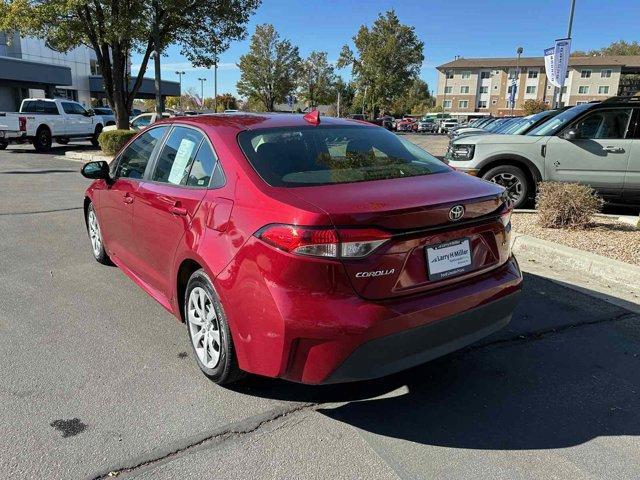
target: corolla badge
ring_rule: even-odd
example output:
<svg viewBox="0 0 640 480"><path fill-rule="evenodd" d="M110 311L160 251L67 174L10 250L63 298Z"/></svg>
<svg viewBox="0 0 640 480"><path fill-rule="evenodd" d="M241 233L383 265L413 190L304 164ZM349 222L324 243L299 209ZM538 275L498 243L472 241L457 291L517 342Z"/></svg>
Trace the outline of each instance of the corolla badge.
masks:
<svg viewBox="0 0 640 480"><path fill-rule="evenodd" d="M449 216L450 220L455 221L459 220L464 216L465 210L463 205L456 205L451 208L449 212Z"/></svg>
<svg viewBox="0 0 640 480"><path fill-rule="evenodd" d="M394 273L396 269L390 269L386 270L370 271L359 272L354 275L358 278L363 278L374 277L390 275Z"/></svg>

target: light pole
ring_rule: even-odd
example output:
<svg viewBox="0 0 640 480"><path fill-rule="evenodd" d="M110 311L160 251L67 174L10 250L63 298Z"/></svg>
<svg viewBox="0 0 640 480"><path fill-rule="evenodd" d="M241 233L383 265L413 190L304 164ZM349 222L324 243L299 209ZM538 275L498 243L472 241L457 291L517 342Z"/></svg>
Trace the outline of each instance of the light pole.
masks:
<svg viewBox="0 0 640 480"><path fill-rule="evenodd" d="M205 107L204 106L204 96L203 92L204 86L203 88L204 83L206 80L206 78L198 78L198 82L199 80L201 84L201 100L202 104L201 108Z"/></svg>
<svg viewBox="0 0 640 480"><path fill-rule="evenodd" d="M217 52L214 57L214 110L216 114L217 112L217 75L218 61Z"/></svg>
<svg viewBox="0 0 640 480"><path fill-rule="evenodd" d="M568 25L567 38L571 40L572 32L572 28L575 6L575 0L571 0L570 9L569 21ZM561 84L560 91L558 99L557 108L560 108L562 104L562 100L564 84L566 80L566 72L563 72L563 78Z"/></svg>
<svg viewBox="0 0 640 480"><path fill-rule="evenodd" d="M179 76L179 85L180 91L179 104L179 108L182 109L182 101L181 103L182 97L182 75L185 75L186 72L184 71L178 71L174 72Z"/></svg>
<svg viewBox="0 0 640 480"><path fill-rule="evenodd" d="M523 52L523 47L518 47L517 52L516 69L514 83L513 81L512 87L513 91L511 95L513 99L511 102L511 108L510 115L513 116L514 107L517 100L517 93L519 81L520 67L519 69L520 58Z"/></svg>

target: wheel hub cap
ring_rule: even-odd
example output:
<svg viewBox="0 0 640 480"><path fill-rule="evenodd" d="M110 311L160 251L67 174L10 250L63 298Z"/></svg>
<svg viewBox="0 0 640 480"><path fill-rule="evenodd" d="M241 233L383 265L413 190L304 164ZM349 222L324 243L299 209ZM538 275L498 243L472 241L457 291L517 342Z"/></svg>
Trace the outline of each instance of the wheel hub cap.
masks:
<svg viewBox="0 0 640 480"><path fill-rule="evenodd" d="M89 232L90 238L92 245L93 251L96 257L100 256L102 244L101 234L95 213L92 208L89 212L88 217Z"/></svg>
<svg viewBox="0 0 640 480"><path fill-rule="evenodd" d="M523 194L523 183L515 175L508 173L499 173L490 178L491 182L501 185L507 189L507 194L511 201L514 203L518 202L521 198Z"/></svg>
<svg viewBox="0 0 640 480"><path fill-rule="evenodd" d="M221 350L219 324L216 311L212 300L207 291L200 287L195 287L189 295L187 311L187 319L191 338L194 348L199 359L206 368L214 368L219 362Z"/></svg>

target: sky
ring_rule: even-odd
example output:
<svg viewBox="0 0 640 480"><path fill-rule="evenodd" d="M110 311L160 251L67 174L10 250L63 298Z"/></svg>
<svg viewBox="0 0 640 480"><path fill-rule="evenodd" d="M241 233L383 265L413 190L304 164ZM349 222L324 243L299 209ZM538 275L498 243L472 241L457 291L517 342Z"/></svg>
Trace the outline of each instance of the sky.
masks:
<svg viewBox="0 0 640 480"><path fill-rule="evenodd" d="M552 46L554 39L566 37L570 0L500 0L478 1L460 0L445 2L429 0L263 0L262 4L252 17L248 26L249 34L245 40L233 43L229 49L221 55L218 71L218 93L237 94L236 87L240 74L237 64L240 56L248 51L250 36L258 24L272 23L280 35L298 46L303 58L313 50L326 51L330 61L335 62L343 45L348 44L353 48L352 38L362 24L371 26L379 14L394 8L401 22L414 27L417 35L424 43L424 61L420 74L432 91L436 86L436 66L452 60L456 54L466 58L481 57L504 57L515 56L516 47L524 47L523 56L542 56L544 48ZM640 0L576 0L572 39L572 50L586 50L603 47L617 40L640 41ZM165 80L178 80L177 70L186 72L182 79L183 92L191 87L200 94L200 78L206 78L204 85L204 97L213 97L213 70L194 69L180 53L180 46L169 46L163 59L162 76ZM350 77L350 68L336 71L346 80ZM141 57L133 56L134 74ZM151 63L145 76L152 77L154 73Z"/></svg>

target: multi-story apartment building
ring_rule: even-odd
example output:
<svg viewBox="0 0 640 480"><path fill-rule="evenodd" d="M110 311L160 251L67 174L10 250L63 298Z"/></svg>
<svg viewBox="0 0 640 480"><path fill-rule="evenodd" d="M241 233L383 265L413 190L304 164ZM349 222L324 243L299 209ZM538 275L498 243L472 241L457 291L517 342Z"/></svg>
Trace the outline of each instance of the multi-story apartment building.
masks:
<svg viewBox="0 0 640 480"><path fill-rule="evenodd" d="M438 77L436 104L442 106L445 112L461 115L487 115L500 116L512 114L509 102L512 82L515 77L517 87L515 104L513 114L522 114L524 101L531 99L540 100L550 105L555 105L559 97L559 89L554 87L548 80L545 73L543 57L522 57L519 61L515 58L480 58L470 59L460 58L437 67ZM562 105L573 105L618 95L630 95L640 91L640 56L597 56L595 57L571 57L562 98Z"/></svg>
<svg viewBox="0 0 640 480"><path fill-rule="evenodd" d="M57 52L47 47L44 41L29 37L21 37L16 34L7 34L0 32L0 111L16 110L23 98L66 98L78 101L86 106L91 106L92 100L101 100L105 97L103 81L97 66L96 56L94 50L83 46L66 53ZM145 78L138 95L141 98L153 98L155 94L154 80ZM162 81L163 95L180 96L180 87L178 82Z"/></svg>

